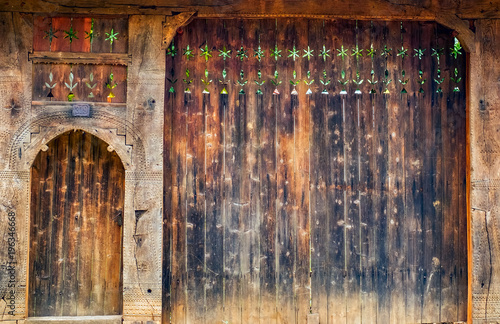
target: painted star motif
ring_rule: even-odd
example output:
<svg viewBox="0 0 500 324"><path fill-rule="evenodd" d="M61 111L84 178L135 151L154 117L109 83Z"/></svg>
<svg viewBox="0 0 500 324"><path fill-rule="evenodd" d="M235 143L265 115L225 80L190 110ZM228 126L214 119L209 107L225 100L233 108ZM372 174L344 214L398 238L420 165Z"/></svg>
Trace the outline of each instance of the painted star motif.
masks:
<svg viewBox="0 0 500 324"><path fill-rule="evenodd" d="M291 53L287 56L289 57L293 57L292 58L294 62L299 56L299 50L296 49L295 45L294 45L292 50L287 50Z"/></svg>
<svg viewBox="0 0 500 324"><path fill-rule="evenodd" d="M356 47L352 49L352 53L353 52L351 55L351 56L355 56L357 61L360 58L358 57L362 57L363 55L362 53L363 49L360 49L357 44Z"/></svg>
<svg viewBox="0 0 500 324"><path fill-rule="evenodd" d="M276 61L277 61L279 57L283 56L280 54L282 50L278 50L278 48L276 44L274 50L270 49L271 55L272 57L273 55Z"/></svg>
<svg viewBox="0 0 500 324"><path fill-rule="evenodd" d="M307 57L308 60L308 62L313 55L312 52L315 50L311 49L310 48L308 45L307 50L304 49L303 51L306 53L302 56L305 57Z"/></svg>
<svg viewBox="0 0 500 324"><path fill-rule="evenodd" d="M68 38L71 44L73 39L78 39L77 35L76 37L77 31L73 29L71 26L69 31L65 31L63 32L67 35L63 37L66 38Z"/></svg>
<svg viewBox="0 0 500 324"><path fill-rule="evenodd" d="M186 49L183 50L183 56L184 54L189 62L190 57L191 58L194 57L193 50L193 48L192 50L188 44L186 48Z"/></svg>
<svg viewBox="0 0 500 324"><path fill-rule="evenodd" d="M246 51L242 45L239 51L238 49L236 56L240 58L240 59L242 62L244 58L248 58L247 51L247 49Z"/></svg>
<svg viewBox="0 0 500 324"><path fill-rule="evenodd" d="M381 56L385 56L387 57L391 55L390 53L392 50L392 48L388 48L386 44L384 47L384 48L381 53Z"/></svg>
<svg viewBox="0 0 500 324"><path fill-rule="evenodd" d="M367 56L371 57L373 60L373 56L374 57L376 53L376 48L375 50L372 44L368 50L367 48Z"/></svg>
<svg viewBox="0 0 500 324"><path fill-rule="evenodd" d="M59 31L57 30L53 30L52 26L49 27L51 28L47 31L45 31L46 36L45 34L44 38L49 38L49 42L51 43L53 39L53 38L57 38L59 37L55 36L55 33Z"/></svg>
<svg viewBox="0 0 500 324"><path fill-rule="evenodd" d="M427 50L426 49L422 49L421 48L417 49L414 49L415 52L414 57L418 57L419 59L420 61L425 54L423 53Z"/></svg>
<svg viewBox="0 0 500 324"><path fill-rule="evenodd" d="M110 29L112 30L108 33L104 33L107 35L105 36L109 36L104 40L111 42L110 43L111 46L116 39L117 41L117 37L115 37L119 34L118 32L114 33L114 29Z"/></svg>
<svg viewBox="0 0 500 324"><path fill-rule="evenodd" d="M174 57L177 55L177 50L174 45L173 43L171 46L171 47L168 48L166 53L167 57L168 55Z"/></svg>
<svg viewBox="0 0 500 324"><path fill-rule="evenodd" d="M254 49L254 58L255 56L258 60L260 62L264 55L265 50L262 50L260 45L259 45L257 50Z"/></svg>
<svg viewBox="0 0 500 324"><path fill-rule="evenodd" d="M407 56L408 56L408 52L407 54L408 49L405 49L403 45L401 48L401 50L398 50L398 52L397 56L401 56L402 60L403 59Z"/></svg>
<svg viewBox="0 0 500 324"><path fill-rule="evenodd" d="M219 57L222 57L225 62L226 58L231 58L231 54L230 56L231 50L227 50L225 45L224 44L222 51L220 48L219 51L220 52Z"/></svg>
<svg viewBox="0 0 500 324"><path fill-rule="evenodd" d="M323 45L323 49L319 51L321 52L320 53L319 56L323 58L324 61L326 61L326 57L330 57L330 55L328 54L330 51L331 50L326 50L325 45Z"/></svg>
<svg viewBox="0 0 500 324"><path fill-rule="evenodd" d="M201 52L200 56L204 56L206 61L207 63L209 59L211 57L212 57L211 53L211 49L210 51L207 44L206 43L204 48L202 47L200 48Z"/></svg>
<svg viewBox="0 0 500 324"><path fill-rule="evenodd" d="M342 60L344 60L344 57L348 55L347 50L346 48L345 50L342 44L341 49L337 49L337 50L339 53L338 52L337 56L341 56Z"/></svg>

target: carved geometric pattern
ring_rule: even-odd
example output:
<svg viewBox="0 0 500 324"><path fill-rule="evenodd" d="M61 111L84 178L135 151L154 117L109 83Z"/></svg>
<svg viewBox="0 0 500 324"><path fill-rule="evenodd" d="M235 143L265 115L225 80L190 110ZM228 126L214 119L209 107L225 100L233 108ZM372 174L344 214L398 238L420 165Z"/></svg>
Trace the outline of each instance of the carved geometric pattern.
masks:
<svg viewBox="0 0 500 324"><path fill-rule="evenodd" d="M70 125L75 128L79 128L77 120L83 117L72 117L69 110L41 116L30 122L26 123L16 131L10 144L9 151L10 151L9 168L14 170L19 168L18 163L20 156L20 151L24 145L32 142L32 136L36 136L44 125ZM147 160L145 156L145 150L142 141L142 137L138 130L133 127L129 122L99 110L94 110L91 118L84 118L89 119L100 120L108 123L116 128L116 134L124 137L125 145L133 147L139 159L137 167L147 169Z"/></svg>
<svg viewBox="0 0 500 324"><path fill-rule="evenodd" d="M474 179L472 180L471 181L471 185L472 189L484 190L500 188L500 179Z"/></svg>
<svg viewBox="0 0 500 324"><path fill-rule="evenodd" d="M29 181L30 177L30 172L28 171L0 171L0 180L16 180Z"/></svg>
<svg viewBox="0 0 500 324"><path fill-rule="evenodd" d="M162 295L161 286L156 282L141 282L140 286L128 287L124 287L123 296L123 302L124 308L123 313L128 315L147 316L161 316L162 300Z"/></svg>
<svg viewBox="0 0 500 324"><path fill-rule="evenodd" d="M125 180L128 181L136 181L155 182L163 182L163 173L160 171L149 172L145 171L126 171L125 176Z"/></svg>
<svg viewBox="0 0 500 324"><path fill-rule="evenodd" d="M485 294L473 294L472 301L473 307L473 319L483 319L486 315L488 319L500 318L500 293L496 292L495 293ZM486 300L488 305L486 310ZM487 309L487 314L485 313Z"/></svg>

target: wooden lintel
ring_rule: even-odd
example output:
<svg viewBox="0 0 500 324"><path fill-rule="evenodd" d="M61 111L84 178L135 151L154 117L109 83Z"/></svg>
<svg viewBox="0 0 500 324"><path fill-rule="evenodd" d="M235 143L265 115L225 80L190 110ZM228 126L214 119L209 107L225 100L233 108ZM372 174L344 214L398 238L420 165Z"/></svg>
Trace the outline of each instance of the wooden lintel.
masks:
<svg viewBox="0 0 500 324"><path fill-rule="evenodd" d="M469 23L461 19L457 16L452 14L437 13L435 20L439 23L457 32L457 37L465 50L470 53L475 53L475 34L469 27Z"/></svg>
<svg viewBox="0 0 500 324"><path fill-rule="evenodd" d="M176 31L181 27L189 23L197 12L191 11L189 12L183 12L178 14L174 16L166 16L166 20L163 24L163 37L162 42L161 49L166 49L172 40L175 35Z"/></svg>
<svg viewBox="0 0 500 324"><path fill-rule="evenodd" d="M61 52L44 52L37 52L29 53L28 59L35 63L77 64L99 64L122 65L130 65L132 61L130 55L126 53L83 53Z"/></svg>

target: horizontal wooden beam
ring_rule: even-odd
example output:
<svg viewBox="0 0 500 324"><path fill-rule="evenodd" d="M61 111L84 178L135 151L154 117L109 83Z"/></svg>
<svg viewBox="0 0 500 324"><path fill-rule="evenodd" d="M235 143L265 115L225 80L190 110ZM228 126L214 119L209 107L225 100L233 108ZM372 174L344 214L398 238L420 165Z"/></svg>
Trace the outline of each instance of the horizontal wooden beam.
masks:
<svg viewBox="0 0 500 324"><path fill-rule="evenodd" d="M28 59L36 63L82 64L99 64L122 65L130 65L132 61L130 55L126 53L84 53L62 52L42 52L37 52L29 53Z"/></svg>
<svg viewBox="0 0 500 324"><path fill-rule="evenodd" d="M133 15L163 15L170 16L182 12L197 12L199 17L210 17L249 16L264 17L298 15L366 19L412 19L429 20L429 14L438 13L453 15L465 19L500 18L500 0L420 0L402 1L380 0L367 0L360 3L356 0L307 0L299 3L295 0L283 0L279 1L259 0L248 1L206 0L123 0L106 1L81 0L77 2L66 0L4 0L0 5L0 11L7 11L51 14L49 15L73 14L97 15L101 14L114 15L118 14Z"/></svg>

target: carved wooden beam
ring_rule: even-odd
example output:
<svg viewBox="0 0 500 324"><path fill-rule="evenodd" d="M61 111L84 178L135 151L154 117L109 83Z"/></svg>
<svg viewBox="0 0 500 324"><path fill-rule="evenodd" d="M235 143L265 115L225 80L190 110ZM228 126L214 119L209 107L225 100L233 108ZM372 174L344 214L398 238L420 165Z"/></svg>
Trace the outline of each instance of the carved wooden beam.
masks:
<svg viewBox="0 0 500 324"><path fill-rule="evenodd" d="M191 11L189 12L183 12L178 14L174 16L166 16L166 20L163 24L163 37L162 42L161 49L166 49L171 42L177 30L181 27L189 23L197 12Z"/></svg>
<svg viewBox="0 0 500 324"><path fill-rule="evenodd" d="M437 13L435 20L439 23L457 32L457 37L465 50L470 53L475 53L475 34L469 27L469 23L461 19L456 15L443 13Z"/></svg>
<svg viewBox="0 0 500 324"><path fill-rule="evenodd" d="M111 53L84 53L62 52L35 52L31 53L28 53L28 60L32 61L35 63L51 63L74 64L100 64L123 65L127 65L131 64L131 57L129 54Z"/></svg>
<svg viewBox="0 0 500 324"><path fill-rule="evenodd" d="M278 1L260 0L247 1L239 0L125 0L102 1L90 0L69 1L65 0L2 0L0 4L0 11L5 11L35 13L42 13L51 15L72 14L97 15L101 14L110 15L122 14L129 15L163 15L170 16L176 12L198 12L198 17L218 16L222 15L226 17L243 14L264 16L271 15L323 15L346 18L352 17L359 19L390 19L394 20L409 19L416 19L425 20L425 11L432 12L445 12L465 19L500 18L500 0L403 0L365 0L360 3L358 0L309 0L298 2L294 0L282 0Z"/></svg>

